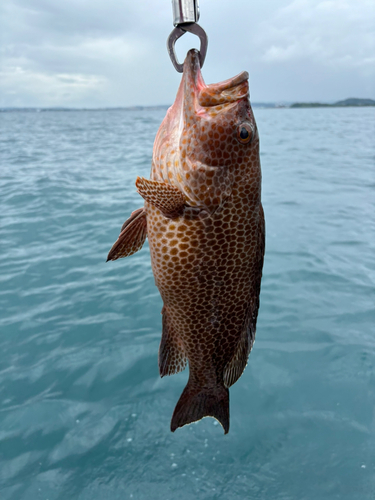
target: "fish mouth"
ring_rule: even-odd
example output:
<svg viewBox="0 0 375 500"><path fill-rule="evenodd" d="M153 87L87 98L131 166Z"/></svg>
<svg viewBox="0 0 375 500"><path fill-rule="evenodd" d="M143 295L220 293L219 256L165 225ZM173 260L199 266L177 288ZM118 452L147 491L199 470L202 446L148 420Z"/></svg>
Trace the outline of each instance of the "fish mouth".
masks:
<svg viewBox="0 0 375 500"><path fill-rule="evenodd" d="M190 106L194 100L195 107L207 107L218 106L236 102L249 96L248 72L244 71L237 75L225 81L218 83L206 85L202 77L199 58L199 52L195 49L191 49L187 55L184 64L184 76L185 98Z"/></svg>

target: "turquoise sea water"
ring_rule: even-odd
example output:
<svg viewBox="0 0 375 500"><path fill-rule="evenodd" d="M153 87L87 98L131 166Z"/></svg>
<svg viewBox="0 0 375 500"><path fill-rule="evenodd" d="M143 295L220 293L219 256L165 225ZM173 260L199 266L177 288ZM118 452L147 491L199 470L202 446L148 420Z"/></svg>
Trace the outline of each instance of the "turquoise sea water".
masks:
<svg viewBox="0 0 375 500"><path fill-rule="evenodd" d="M154 284L147 243L141 251L128 259L106 263L106 255L129 213L143 204L133 185L137 175L149 176L153 140L165 110L72 112L13 112L0 114L0 498L4 500L116 500L123 499L186 500L231 499L282 500L374 500L375 494L375 133L373 108L325 109L255 109L260 132L264 206L267 226L266 253L257 336L246 372L231 389L231 429L227 436L212 418L169 433L171 414L187 379L187 372L162 379L158 377L157 354L161 331L161 300Z"/></svg>

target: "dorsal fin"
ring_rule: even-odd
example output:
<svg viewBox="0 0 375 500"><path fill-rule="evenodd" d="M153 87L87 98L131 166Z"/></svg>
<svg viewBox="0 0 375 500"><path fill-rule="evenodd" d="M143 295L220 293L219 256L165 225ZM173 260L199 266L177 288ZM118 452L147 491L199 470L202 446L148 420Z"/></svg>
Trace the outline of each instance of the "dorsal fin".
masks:
<svg viewBox="0 0 375 500"><path fill-rule="evenodd" d="M247 365L249 353L250 353L254 339L255 331L253 336L250 330L252 328L244 328L243 330L235 352L230 362L226 366L224 370L224 386L228 388L232 385L239 379Z"/></svg>
<svg viewBox="0 0 375 500"><path fill-rule="evenodd" d="M229 387L235 383L241 376L247 364L249 355L255 339L257 316L258 316L260 288L265 248L265 228L264 215L262 206L260 204L258 238L259 236L258 247L258 274L253 293L253 298L250 303L248 313L245 319L240 338L235 352L231 360L226 366L224 370L224 383L225 387Z"/></svg>

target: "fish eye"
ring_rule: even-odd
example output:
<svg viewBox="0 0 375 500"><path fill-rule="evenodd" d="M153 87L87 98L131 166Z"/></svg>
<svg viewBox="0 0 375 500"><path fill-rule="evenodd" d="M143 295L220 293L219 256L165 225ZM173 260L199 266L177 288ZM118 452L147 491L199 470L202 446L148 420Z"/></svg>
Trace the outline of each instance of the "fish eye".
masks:
<svg viewBox="0 0 375 500"><path fill-rule="evenodd" d="M238 126L237 131L237 137L239 141L243 144L247 144L252 140L253 136L253 129L250 124L246 123L243 123Z"/></svg>

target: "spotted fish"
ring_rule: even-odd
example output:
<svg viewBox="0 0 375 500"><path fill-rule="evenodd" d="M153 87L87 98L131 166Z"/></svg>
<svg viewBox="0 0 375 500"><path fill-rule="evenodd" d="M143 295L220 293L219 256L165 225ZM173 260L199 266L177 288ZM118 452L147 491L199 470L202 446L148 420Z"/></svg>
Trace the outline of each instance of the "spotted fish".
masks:
<svg viewBox="0 0 375 500"><path fill-rule="evenodd" d="M221 423L225 433L229 431L229 387L237 381L245 368L254 342L265 245L264 217L261 202L261 173L259 157L259 136L249 100L248 73L244 72L222 83L206 85L201 75L198 52L192 49L186 57L182 79L174 104L168 111L155 139L151 173L151 179L137 177L136 184L139 193L145 200L144 207L136 210L124 224L119 237L109 252L108 260L113 260L133 254L140 249L148 235L154 277L164 303L162 311L162 335L159 352L159 369L161 377L181 372L189 362L189 380L175 408L171 423L171 431L210 415Z"/></svg>

